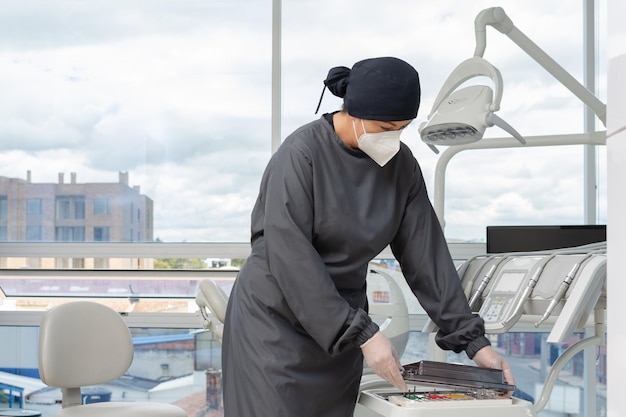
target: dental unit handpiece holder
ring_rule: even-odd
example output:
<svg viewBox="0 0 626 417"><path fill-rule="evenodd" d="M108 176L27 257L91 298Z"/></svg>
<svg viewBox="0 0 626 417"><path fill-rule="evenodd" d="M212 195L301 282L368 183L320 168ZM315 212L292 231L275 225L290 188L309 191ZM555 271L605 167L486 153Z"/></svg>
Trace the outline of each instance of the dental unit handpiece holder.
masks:
<svg viewBox="0 0 626 417"><path fill-rule="evenodd" d="M591 255L590 253L580 261L575 263L570 272L566 275L549 304L541 318L535 323L535 327L537 327L550 317L552 313L556 307L561 301L567 292L577 273L584 261L588 259Z"/></svg>
<svg viewBox="0 0 626 417"><path fill-rule="evenodd" d="M484 275L478 287L473 294L468 303L472 311L475 304L480 298L484 292L492 278L495 272L500 265L508 259L508 256L502 256L502 258L490 267L489 271Z"/></svg>
<svg viewBox="0 0 626 417"><path fill-rule="evenodd" d="M579 82L514 25L512 21L501 7L494 7L482 10L475 19L475 29L476 45L474 55L476 57L483 57L486 47L486 25L491 26L500 32L504 34L561 83L593 111L601 122L606 126L606 105L599 100L596 96Z"/></svg>
<svg viewBox="0 0 626 417"><path fill-rule="evenodd" d="M477 302L489 283L497 267L497 264L493 264L490 268L488 272L484 275L478 287L473 294L468 303L473 312L474 304Z"/></svg>

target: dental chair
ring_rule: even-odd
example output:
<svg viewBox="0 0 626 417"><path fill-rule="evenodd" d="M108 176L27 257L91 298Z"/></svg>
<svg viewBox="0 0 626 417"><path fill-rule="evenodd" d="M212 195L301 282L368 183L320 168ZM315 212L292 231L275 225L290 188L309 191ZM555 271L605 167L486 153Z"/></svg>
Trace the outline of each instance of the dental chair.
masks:
<svg viewBox="0 0 626 417"><path fill-rule="evenodd" d="M106 383L118 379L127 371L131 364L134 352L131 334L125 322L119 314L109 307L94 302L84 301L76 301L56 306L45 313L40 325L38 358L40 378L48 386L60 388L62 393L62 409L54 416L59 417L136 417L140 416L161 417L187 417L186 411L172 404L151 402L104 402L83 404L81 391L81 387Z"/></svg>
<svg viewBox="0 0 626 417"><path fill-rule="evenodd" d="M199 312L202 318L203 326L205 329L211 331L217 339L221 342L223 333L223 324L225 320L228 297L215 281L210 279L200 281L195 301L199 308Z"/></svg>

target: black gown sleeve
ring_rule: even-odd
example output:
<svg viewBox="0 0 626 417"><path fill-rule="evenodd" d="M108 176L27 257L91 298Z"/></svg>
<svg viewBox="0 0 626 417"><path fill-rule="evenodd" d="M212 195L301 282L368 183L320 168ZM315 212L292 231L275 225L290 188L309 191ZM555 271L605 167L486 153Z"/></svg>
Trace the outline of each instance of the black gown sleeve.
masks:
<svg viewBox="0 0 626 417"><path fill-rule="evenodd" d="M427 313L439 328L435 341L442 349L454 351L458 353L464 350L471 359L479 349L490 344L489 340L484 336L484 321L477 315L472 313L460 284L460 280L453 262L441 227L429 199L419 165L415 162L406 208L398 231L391 245L392 250L410 287Z"/></svg>
<svg viewBox="0 0 626 417"><path fill-rule="evenodd" d="M265 189L263 205L264 209L264 219L263 230L269 267L270 271L295 317L306 333L331 355L339 353L347 347L359 346L367 340L377 331L378 327L363 309L352 308L340 295L320 256L313 245L314 195L319 194L323 195L323 191L318 190L314 193L310 158L303 150L284 143L273 157L260 186Z"/></svg>

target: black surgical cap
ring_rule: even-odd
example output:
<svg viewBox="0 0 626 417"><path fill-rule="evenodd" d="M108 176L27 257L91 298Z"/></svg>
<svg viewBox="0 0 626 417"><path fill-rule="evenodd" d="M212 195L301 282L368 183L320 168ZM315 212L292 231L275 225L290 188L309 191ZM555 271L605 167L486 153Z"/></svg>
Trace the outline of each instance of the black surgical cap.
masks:
<svg viewBox="0 0 626 417"><path fill-rule="evenodd" d="M345 110L352 116L361 119L383 121L393 121L410 120L416 118L420 102L421 93L418 73L411 65L400 59L391 57L382 57L363 60L358 62L350 69L346 67L335 67L330 70L324 84L335 96L343 98Z"/></svg>

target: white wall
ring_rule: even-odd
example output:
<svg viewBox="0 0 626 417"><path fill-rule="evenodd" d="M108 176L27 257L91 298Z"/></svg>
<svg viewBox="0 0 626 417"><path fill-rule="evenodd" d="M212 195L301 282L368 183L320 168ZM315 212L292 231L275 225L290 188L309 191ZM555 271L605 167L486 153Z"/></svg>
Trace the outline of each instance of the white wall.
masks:
<svg viewBox="0 0 626 417"><path fill-rule="evenodd" d="M608 264L608 315L607 319L608 333L608 380L607 384L608 406L608 417L623 417L624 400L622 396L626 387L626 353L622 350L626 345L626 334L623 321L626 316L626 305L621 298L626 292L626 269L622 263L626 250L626 77L622 74L626 74L626 27L622 21L626 14L626 3L622 0L608 0L608 27L609 57L607 88L607 183L608 197L607 220Z"/></svg>

